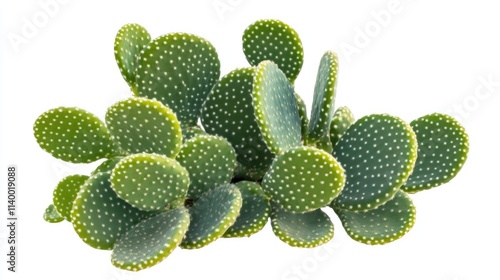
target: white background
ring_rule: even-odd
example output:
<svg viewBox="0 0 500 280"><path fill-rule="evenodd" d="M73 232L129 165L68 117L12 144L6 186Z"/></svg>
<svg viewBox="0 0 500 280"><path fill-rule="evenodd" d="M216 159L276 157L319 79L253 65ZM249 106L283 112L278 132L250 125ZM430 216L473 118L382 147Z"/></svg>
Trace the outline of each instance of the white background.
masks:
<svg viewBox="0 0 500 280"><path fill-rule="evenodd" d="M497 1L461 1L401 0L391 4L391 0L349 1L278 1L222 0L188 1L60 1L47 17L41 4L50 0L1 2L1 63L1 184L5 186L7 165L16 164L19 170L18 214L19 218L18 274L6 272L5 254L5 187L1 188L1 252L0 279L88 279L98 280L175 279L416 279L438 280L500 279L498 265L500 248L498 209L500 194L498 181L500 88L498 82L487 90L480 79L500 81L500 10ZM301 36L305 49L305 64L296 84L297 90L310 105L317 65L324 50L337 51L340 59L337 105L348 105L357 117L372 113L388 113L400 116L408 121L431 112L448 112L459 118L469 133L471 146L469 158L461 173L450 184L412 196L417 207L417 221L412 231L402 239L388 245L371 247L350 240L333 213L329 212L336 225L335 239L317 250L291 248L274 237L269 225L261 232L250 238L220 240L200 250L177 250L161 264L139 273L123 273L110 265L110 252L92 249L79 240L69 223L49 224L42 220L43 209L51 202L52 189L62 176L88 171L92 168L63 163L52 158L38 147L32 133L32 124L39 114L55 106L79 106L102 117L108 105L130 94L115 64L113 53L113 40L118 29L125 23L136 22L146 27L154 37L166 33L178 31L194 33L207 38L219 50L223 75L234 68L248 65L241 50L241 33L251 22L262 18L281 19L294 27ZM35 23L36 31L22 35L27 22ZM376 15L388 13L391 17L377 23ZM15 45L10 41L17 35L25 39ZM218 4L229 9L224 12L213 7Z"/></svg>

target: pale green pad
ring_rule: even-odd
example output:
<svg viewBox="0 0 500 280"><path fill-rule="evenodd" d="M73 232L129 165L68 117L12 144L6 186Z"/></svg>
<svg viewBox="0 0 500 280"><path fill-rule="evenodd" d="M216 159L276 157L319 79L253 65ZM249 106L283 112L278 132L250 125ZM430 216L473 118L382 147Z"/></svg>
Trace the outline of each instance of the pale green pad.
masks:
<svg viewBox="0 0 500 280"><path fill-rule="evenodd" d="M174 157L179 151L182 144L182 133L180 125L175 114L167 107L157 101L144 98L134 97L117 102L107 110L106 117L106 123L115 139L123 149L130 153L156 153L165 155L169 157Z"/></svg>
<svg viewBox="0 0 500 280"><path fill-rule="evenodd" d="M52 204L50 204L46 209L44 212L43 217L46 222L53 223L58 223L64 221L65 218L58 213L55 206Z"/></svg>
<svg viewBox="0 0 500 280"><path fill-rule="evenodd" d="M345 183L345 175L342 166L329 154L323 151L313 147L298 147L287 151L275 159L269 171L264 177L262 183L262 187L267 194L276 202L288 211L295 212L308 212L328 205L333 199L339 195Z"/></svg>
<svg viewBox="0 0 500 280"><path fill-rule="evenodd" d="M61 180L57 185L53 192L53 203L58 213L68 221L71 221L71 210L73 206L73 203L77 196L81 188L89 177L85 175L70 175Z"/></svg>
<svg viewBox="0 0 500 280"><path fill-rule="evenodd" d="M111 180L112 187L120 198L126 201L133 206L144 211L152 211L164 209L170 203L179 199L185 198L190 183L188 171L175 160L162 155L141 153L128 156L121 160L112 171Z"/></svg>
<svg viewBox="0 0 500 280"><path fill-rule="evenodd" d="M34 134L37 141L41 148L56 158L69 162L76 163L88 163L93 162L99 159L110 157L117 153L118 148L112 140L110 133L102 121L92 114L82 109L71 107L60 107L49 110L38 117L34 124Z"/></svg>

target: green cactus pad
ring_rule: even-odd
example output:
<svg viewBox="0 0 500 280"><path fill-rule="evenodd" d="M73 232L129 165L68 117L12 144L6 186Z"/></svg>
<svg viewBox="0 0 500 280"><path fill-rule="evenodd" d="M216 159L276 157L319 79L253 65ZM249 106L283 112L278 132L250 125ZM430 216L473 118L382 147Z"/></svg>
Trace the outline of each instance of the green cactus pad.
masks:
<svg viewBox="0 0 500 280"><path fill-rule="evenodd" d="M156 153L168 156L173 158L179 151L182 144L182 133L180 125L174 113L159 101L136 97L132 97L118 102L113 105L107 110L106 117L106 122L112 135L122 148L131 154L144 152L147 153Z"/></svg>
<svg viewBox="0 0 500 280"><path fill-rule="evenodd" d="M53 223L58 223L64 221L65 218L58 213L60 212L57 212L56 207L52 204L50 204L46 209L44 212L43 217L46 222Z"/></svg>
<svg viewBox="0 0 500 280"><path fill-rule="evenodd" d="M327 214L320 209L311 212L303 213L295 213L287 211L273 202L271 214L271 223L274 234L281 240L291 246L296 247L307 248L316 247L326 243L332 239L334 234L334 226Z"/></svg>
<svg viewBox="0 0 500 280"><path fill-rule="evenodd" d="M229 227L234 224L240 212L242 204L242 196L238 188L233 185L225 185L214 189L201 196L189 210L191 217L191 221L187 232L180 246L185 249L195 249L203 247L209 244L222 236Z"/></svg>
<svg viewBox="0 0 500 280"><path fill-rule="evenodd" d="M252 95L256 118L264 140L271 151L276 154L280 154L286 150L301 145L301 122L294 90L292 85L275 63L269 61L265 61L260 63L257 67L254 79Z"/></svg>
<svg viewBox="0 0 500 280"><path fill-rule="evenodd" d="M407 192L412 193L433 188L448 182L455 177L461 169L467 158L469 147L469 140L464 128L453 118L447 115L435 113L416 119L410 123L417 136L419 146L418 149L418 157L412 174L402 189Z"/></svg>
<svg viewBox="0 0 500 280"><path fill-rule="evenodd" d="M77 163L89 163L103 158L110 157L117 153L118 149L104 123L94 115L82 109L71 107L60 107L49 110L38 117L34 124L34 135L40 147L54 157L68 162Z"/></svg>
<svg viewBox="0 0 500 280"><path fill-rule="evenodd" d="M207 135L207 133L197 126L190 126L188 127L184 127L182 128L183 142L185 142L190 139L196 136L201 135Z"/></svg>
<svg viewBox="0 0 500 280"><path fill-rule="evenodd" d="M94 175L101 172L107 172L112 171L112 169L125 157L120 156L119 157L115 157L108 159L104 161L95 169L91 172L91 175Z"/></svg>
<svg viewBox="0 0 500 280"><path fill-rule="evenodd" d="M397 240L407 233L413 226L415 222L415 218L416 210L409 196L400 190L394 197L394 198L378 208L364 212L355 212L337 209L336 212L340 218L344 227L351 238L359 242L370 245L380 244L385 244Z"/></svg>
<svg viewBox="0 0 500 280"><path fill-rule="evenodd" d="M180 244L188 228L190 221L188 210L183 207L170 210L143 221L138 224L130 230L116 243L111 256L112 264L119 268L132 271L137 271L151 267L160 262L170 255L173 250Z"/></svg>
<svg viewBox="0 0 500 280"><path fill-rule="evenodd" d="M216 50L211 43L200 37L184 33L171 33L157 38L150 42L141 52L138 59L137 80L138 95L144 97L161 101L175 112L179 121L186 125L196 125L202 105L206 99L211 89L220 76L220 64Z"/></svg>
<svg viewBox="0 0 500 280"><path fill-rule="evenodd" d="M291 82L295 80L300 72L303 64L303 48L302 43L296 31L286 24L280 21L268 19L257 21L251 25L244 31L243 38L243 51L248 61L251 65L256 66L262 61L269 60L277 64L282 70Z"/></svg>
<svg viewBox="0 0 500 280"><path fill-rule="evenodd" d="M119 30L115 38L114 45L114 55L122 76L129 85L134 93L137 94L136 81L136 74L138 54L151 40L151 36L146 29L138 24L126 24Z"/></svg>
<svg viewBox="0 0 500 280"><path fill-rule="evenodd" d="M266 224L269 217L271 208L269 199L258 183L246 181L241 181L235 184L241 193L243 202L240 210L240 214L233 225L224 233L223 237L247 237L260 231Z"/></svg>
<svg viewBox="0 0 500 280"><path fill-rule="evenodd" d="M319 67L315 86L313 103L309 125L309 138L311 142L319 141L325 137L325 135L329 134L330 125L334 112L334 105L336 89L338 68L338 59L336 54L328 50L322 57Z"/></svg>
<svg viewBox="0 0 500 280"><path fill-rule="evenodd" d="M353 124L355 120L353 115L351 111L348 107L343 106L338 108L335 112L330 125L330 140L333 147L334 147L349 127Z"/></svg>
<svg viewBox="0 0 500 280"><path fill-rule="evenodd" d="M197 199L204 193L214 188L219 185L230 184L236 164L236 154L230 143L222 137L207 135L199 135L185 142L182 147L180 152L175 159L188 171L190 179L190 184L188 192L188 198L193 199Z"/></svg>
<svg viewBox="0 0 500 280"><path fill-rule="evenodd" d="M190 181L188 171L175 160L162 155L141 153L128 156L119 162L114 168L110 179L112 187L120 198L126 201L133 206L141 210L150 211L160 210L164 208L170 203L176 200L184 198L187 193Z"/></svg>
<svg viewBox="0 0 500 280"><path fill-rule="evenodd" d="M271 197L274 201L282 206L285 210L293 212L308 212L328 205L333 199L339 195L345 183L345 175L342 166L329 154L313 147L298 147L287 151L275 159L269 171L264 177L262 183L262 187Z"/></svg>
<svg viewBox="0 0 500 280"><path fill-rule="evenodd" d="M301 130L302 140L303 144L305 144L307 140L308 132L309 120L307 114L307 108L305 103L299 94L295 93L296 100L298 108L298 111L301 122Z"/></svg>
<svg viewBox="0 0 500 280"><path fill-rule="evenodd" d="M92 176L85 182L73 204L71 215L71 221L76 232L83 241L92 247L98 249L109 250L113 248L116 241L132 227L144 218L146 212L141 211L119 198L111 187L110 180L110 172L102 173L102 172Z"/></svg>
<svg viewBox="0 0 500 280"><path fill-rule="evenodd" d="M71 221L71 210L73 206L73 203L77 196L81 188L89 177L85 175L70 175L61 180L56 187L53 192L53 203L56 208L58 213L68 221Z"/></svg>
<svg viewBox="0 0 500 280"><path fill-rule="evenodd" d="M267 170L271 163L274 156L267 146L263 139L255 117L252 101L253 78L255 72L255 68L240 68L232 71L225 76L215 85L204 106L201 119L203 126L208 133L221 136L225 138L231 143L237 154L237 159L246 169L259 170Z"/></svg>
<svg viewBox="0 0 500 280"><path fill-rule="evenodd" d="M412 172L417 156L417 142L416 137L410 126L399 118L383 114L374 114L362 118L357 121L348 129L334 148L333 155L345 168L347 178L345 187L342 192L332 203L332 207L355 211L364 211L374 209L393 198Z"/></svg>

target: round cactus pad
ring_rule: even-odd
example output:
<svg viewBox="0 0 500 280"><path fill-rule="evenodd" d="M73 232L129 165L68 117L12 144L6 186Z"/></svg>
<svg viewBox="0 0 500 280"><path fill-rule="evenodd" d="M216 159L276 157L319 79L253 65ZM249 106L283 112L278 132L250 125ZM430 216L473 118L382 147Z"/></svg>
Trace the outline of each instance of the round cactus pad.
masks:
<svg viewBox="0 0 500 280"><path fill-rule="evenodd" d="M330 125L330 140L333 147L334 147L349 127L353 124L355 120L353 114L349 108L344 106L345 107L339 107L335 112Z"/></svg>
<svg viewBox="0 0 500 280"><path fill-rule="evenodd" d="M286 24L277 20L268 19L257 21L251 25L244 31L243 38L243 50L248 62L255 67L262 61L269 60L277 64L282 70L291 82L295 80L300 72L303 64L303 48L302 43L296 31Z"/></svg>
<svg viewBox="0 0 500 280"><path fill-rule="evenodd" d="M336 212L340 218L344 227L351 238L359 242L371 245L380 244L385 244L397 240L407 233L414 226L416 211L412 201L406 193L399 191L394 198L378 208L364 212L354 212L347 210L336 209Z"/></svg>
<svg viewBox="0 0 500 280"><path fill-rule="evenodd" d="M33 127L36 140L42 149L49 153L54 157L68 162L77 163L89 163L104 158L109 157L117 153L118 148L112 140L111 135L103 122L94 115L82 109L71 107L59 107L48 111L40 115L35 122Z"/></svg>
<svg viewBox="0 0 500 280"><path fill-rule="evenodd" d="M55 206L52 204L50 204L46 209L44 212L43 217L46 222L53 223L58 223L64 221L65 218L58 213Z"/></svg>
<svg viewBox="0 0 500 280"><path fill-rule="evenodd" d="M161 155L144 153L127 156L118 163L113 170L110 180L113 188L119 197L138 209L149 211L161 210L169 204L179 199L185 198L190 182L188 172L175 160Z"/></svg>
<svg viewBox="0 0 500 280"><path fill-rule="evenodd" d="M418 142L418 157L412 174L402 189L408 192L413 193L439 186L452 180L461 169L467 158L469 147L469 140L464 128L452 117L442 114L435 113L418 118L410 123L417 136Z"/></svg>
<svg viewBox="0 0 500 280"><path fill-rule="evenodd" d="M311 142L321 141L329 132L330 125L334 112L334 106L337 80L338 66L338 59L336 54L328 50L323 56L320 62L314 92L313 103L309 125L309 138Z"/></svg>
<svg viewBox="0 0 500 280"><path fill-rule="evenodd" d="M188 211L185 207L180 207L159 214L141 222L128 231L115 245L111 257L113 265L122 269L134 271L138 271L153 266L168 257L171 253L181 242L188 228L190 220Z"/></svg>
<svg viewBox="0 0 500 280"><path fill-rule="evenodd" d="M138 24L133 23L131 24L127 24L121 27L115 38L114 45L114 56L123 77L129 85L134 93L137 93L136 82L136 74L138 54L151 40L151 36L145 28Z"/></svg>
<svg viewBox="0 0 500 280"><path fill-rule="evenodd" d="M334 226L327 214L326 214L320 209L311 212L303 213L294 213L287 211L278 205L273 203L271 214L271 223L274 234L281 240L291 246L306 248L316 247L326 243L332 239L334 234Z"/></svg>
<svg viewBox="0 0 500 280"><path fill-rule="evenodd" d="M218 186L230 183L236 166L236 154L230 143L222 137L207 135L199 135L189 140L184 143L179 154L177 155L176 160L189 172L190 183L187 196L191 199L198 199L204 193Z"/></svg>
<svg viewBox="0 0 500 280"><path fill-rule="evenodd" d="M118 197L112 188L109 179L111 174L109 173L99 173L90 177L83 186L73 204L71 215L71 221L76 232L82 240L93 248L109 250L113 248L116 241L143 218L146 213L135 208Z"/></svg>
<svg viewBox="0 0 500 280"><path fill-rule="evenodd" d="M262 61L257 67L254 79L252 96L256 119L264 140L271 151L276 154L280 154L286 150L301 145L301 120L298 111L298 107L293 87L290 82L274 62L266 61Z"/></svg>
<svg viewBox="0 0 500 280"><path fill-rule="evenodd" d="M247 181L241 181L235 184L241 193L243 202L240 210L240 214L233 225L224 233L223 237L247 237L260 231L266 224L269 218L271 208L269 199L258 183Z"/></svg>
<svg viewBox="0 0 500 280"><path fill-rule="evenodd" d="M181 247L187 249L194 249L204 247L222 236L229 227L234 224L240 212L242 204L242 197L238 188L233 185L225 185L214 189L201 196L189 210L191 216L191 220L188 231L184 239L181 244Z"/></svg>
<svg viewBox="0 0 500 280"><path fill-rule="evenodd" d="M203 104L213 86L220 77L220 64L216 50L211 43L201 37L184 33L171 33L157 38L150 42L141 52L138 59L137 80L138 95L159 101L171 108L176 114L179 121L185 125L196 125Z"/></svg>
<svg viewBox="0 0 500 280"><path fill-rule="evenodd" d="M329 154L321 150L311 147L298 147L287 151L275 159L269 171L264 177L262 183L262 187L267 194L277 203L281 205L285 210L293 212L308 212L328 205L333 199L339 195L345 183L345 175L342 166Z"/></svg>
<svg viewBox="0 0 500 280"><path fill-rule="evenodd" d="M124 150L130 153L156 153L165 155L169 157L173 157L179 152L182 142L182 133L180 125L174 113L167 107L158 101L143 98L133 97L118 102L113 105L107 110L106 117L106 123L114 138Z"/></svg>
<svg viewBox="0 0 500 280"><path fill-rule="evenodd" d="M344 166L347 178L345 187L342 192L332 203L332 207L355 211L363 211L373 209L393 198L400 188L407 180L413 169L417 156L417 142L416 137L410 126L399 118L382 114L375 114L363 117L351 125L334 148L333 156Z"/></svg>
<svg viewBox="0 0 500 280"><path fill-rule="evenodd" d="M254 78L255 68L240 68L232 71L225 76L215 85L204 106L201 119L203 126L208 133L218 135L224 137L231 143L237 154L237 161L247 169L258 170L267 170L271 163L274 156L268 148L262 137L259 127L255 118L255 113L252 104L253 76Z"/></svg>
<svg viewBox="0 0 500 280"><path fill-rule="evenodd" d="M71 210L73 206L73 203L77 196L81 188L89 177L85 175L70 175L61 180L57 185L53 192L53 203L56 208L58 213L68 221L71 221Z"/></svg>

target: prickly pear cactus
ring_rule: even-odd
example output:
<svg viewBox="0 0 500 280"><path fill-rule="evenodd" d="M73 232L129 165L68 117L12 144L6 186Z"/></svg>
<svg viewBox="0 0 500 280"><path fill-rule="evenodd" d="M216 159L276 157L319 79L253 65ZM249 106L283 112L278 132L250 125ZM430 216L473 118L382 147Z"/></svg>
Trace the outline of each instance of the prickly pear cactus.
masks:
<svg viewBox="0 0 500 280"><path fill-rule="evenodd" d="M295 247L316 247L328 242L334 237L334 226L329 212L337 214L346 233L354 240L369 245L385 244L400 239L414 226L417 212L409 194L434 188L452 180L464 166L469 149L468 134L454 118L440 113L428 114L409 123L391 114L370 114L356 120L348 106L334 107L339 63L334 52L328 51L321 57L314 87L310 115L304 101L295 90L294 83L303 67L304 51L298 33L282 21L266 19L251 24L243 33L243 52L251 66L234 69L220 78L220 62L214 46L202 37L185 33L170 33L153 39L145 28L137 24L127 24L117 32L114 48L116 61L121 73L134 95L111 105L106 112L104 121L85 110L73 107L59 107L43 113L34 122L33 133L40 147L54 157L72 163L89 163L100 161L89 175L71 174L55 184L52 199L42 216L49 223L70 222L81 241L94 248L111 251L111 263L120 269L138 271L158 264L170 255L175 248L195 249L207 246L219 238L249 237L263 230L268 221L275 236L286 244Z"/></svg>

